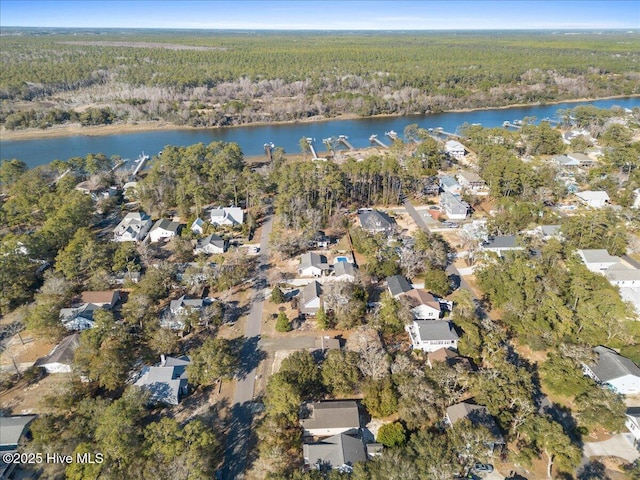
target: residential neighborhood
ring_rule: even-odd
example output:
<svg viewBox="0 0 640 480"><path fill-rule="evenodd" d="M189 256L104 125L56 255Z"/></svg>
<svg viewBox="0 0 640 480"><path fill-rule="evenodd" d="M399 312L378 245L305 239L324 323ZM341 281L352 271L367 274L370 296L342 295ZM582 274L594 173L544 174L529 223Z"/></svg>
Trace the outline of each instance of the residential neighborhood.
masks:
<svg viewBox="0 0 640 480"><path fill-rule="evenodd" d="M609 158L611 150L635 148L640 130L638 112L576 110L581 124L595 133L590 143L602 147L602 156L573 151L562 135L573 125L523 124L519 130L467 125L458 135L436 139L429 131L406 143L398 134L393 149L344 150L316 163L307 155L247 163L236 145L219 142L182 147L167 146L141 174L113 174L107 158L102 176L117 195L94 194L86 166L63 178L47 195L59 195L60 218L75 218L68 230L55 231L46 217L34 232L22 232L18 215L24 172L7 185L3 208L11 226L3 241L3 269L12 272L14 289L3 291L3 419L29 415L29 421L12 433L12 448L67 448L46 431L60 424L61 436L83 438L123 465L105 467L105 478L131 478L113 443L154 444L142 462L158 478L169 478L163 445L173 445L179 479L194 458L199 478L489 478L622 478L640 456L637 411L640 406L640 224L634 196L640 170ZM609 143L602 125L615 116L625 120L625 147ZM42 478L66 475L60 466L47 465ZM617 455L595 455L612 441ZM124 196L123 185L135 180L137 188ZM384 477L395 470L407 472L408 477ZM611 476L583 476L594 469ZM571 192L566 177L580 188Z"/></svg>

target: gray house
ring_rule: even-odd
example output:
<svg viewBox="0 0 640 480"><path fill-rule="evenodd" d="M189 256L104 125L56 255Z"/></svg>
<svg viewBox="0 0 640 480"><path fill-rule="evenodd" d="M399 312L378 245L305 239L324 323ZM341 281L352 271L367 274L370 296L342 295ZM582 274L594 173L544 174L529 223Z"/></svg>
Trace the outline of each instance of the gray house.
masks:
<svg viewBox="0 0 640 480"><path fill-rule="evenodd" d="M481 244L480 249L484 251L488 251L496 253L500 256L505 252L512 251L524 250L524 248L518 245L516 235L504 235L502 236L490 236L485 242Z"/></svg>
<svg viewBox="0 0 640 480"><path fill-rule="evenodd" d="M386 279L389 292L395 299L402 295L412 290L413 288L407 278L401 275L394 275Z"/></svg>
<svg viewBox="0 0 640 480"><path fill-rule="evenodd" d="M309 405L310 415L306 418L301 420L301 424L304 430L303 436L317 436L317 437L338 435L344 433L358 433L360 426L360 421L357 402L352 400L344 400L342 401L324 401L313 403Z"/></svg>
<svg viewBox="0 0 640 480"><path fill-rule="evenodd" d="M469 204L461 200L449 192L445 191L440 195L440 204L448 219L453 220L464 220L468 213L470 207Z"/></svg>
<svg viewBox="0 0 640 480"><path fill-rule="evenodd" d="M75 333L66 337L45 357L39 359L36 363L36 365L44 368L49 373L66 373L71 372L74 358L75 351L79 345L80 333Z"/></svg>
<svg viewBox="0 0 640 480"><path fill-rule="evenodd" d="M299 301L299 310L301 314L308 315L314 315L319 311L322 304L321 294L322 296L322 287L315 279L302 289Z"/></svg>
<svg viewBox="0 0 640 480"><path fill-rule="evenodd" d="M202 239L196 241L196 245L194 249L194 254L220 254L226 252L228 248L228 241L214 234L212 234Z"/></svg>
<svg viewBox="0 0 640 480"><path fill-rule="evenodd" d="M330 269L326 256L311 252L307 252L300 256L300 263L298 267L298 275L309 277L319 277L328 273Z"/></svg>
<svg viewBox="0 0 640 480"><path fill-rule="evenodd" d="M305 465L320 470L325 470L334 469L344 473L349 473L355 463L367 461L367 457L363 442L359 439L346 434L339 434L317 442L303 445L303 454Z"/></svg>
<svg viewBox="0 0 640 480"><path fill-rule="evenodd" d="M363 209L358 212L359 219L362 229L371 233L391 232L394 228L395 221L385 213L377 210L369 209Z"/></svg>
<svg viewBox="0 0 640 480"><path fill-rule="evenodd" d="M603 346L594 347L594 350L598 355L598 359L596 363L592 365L583 364L583 372L597 382L605 385L615 391L623 395L629 395L640 394L640 368L631 360L618 354L616 351Z"/></svg>
<svg viewBox="0 0 640 480"><path fill-rule="evenodd" d="M170 405L178 405L180 398L188 393L186 368L190 362L190 358L186 356L176 357L166 357L162 354L160 363L156 366L151 367L147 366L143 367L139 377L135 384L140 387L149 391L151 395L150 398L150 403L164 403Z"/></svg>
<svg viewBox="0 0 640 480"><path fill-rule="evenodd" d="M449 424L452 428L455 428L455 424L462 419L469 419L472 424L485 427L490 433L492 438L486 445L492 453L496 447L506 444L504 438L495 420L489 413L487 407L473 404L468 402L462 402L457 404L449 406L446 410L445 422Z"/></svg>

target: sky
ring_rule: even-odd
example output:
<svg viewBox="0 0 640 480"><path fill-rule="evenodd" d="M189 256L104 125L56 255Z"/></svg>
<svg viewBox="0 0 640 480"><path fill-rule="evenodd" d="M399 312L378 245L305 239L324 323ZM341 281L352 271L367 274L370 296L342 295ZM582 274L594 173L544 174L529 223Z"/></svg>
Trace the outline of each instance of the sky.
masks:
<svg viewBox="0 0 640 480"><path fill-rule="evenodd" d="M0 0L0 27L15 26L50 27L218 29L356 30L544 29L640 29L640 0L500 0L449 0L367 0L321 1L313 0L283 1L271 0L203 0L197 1L149 0Z"/></svg>

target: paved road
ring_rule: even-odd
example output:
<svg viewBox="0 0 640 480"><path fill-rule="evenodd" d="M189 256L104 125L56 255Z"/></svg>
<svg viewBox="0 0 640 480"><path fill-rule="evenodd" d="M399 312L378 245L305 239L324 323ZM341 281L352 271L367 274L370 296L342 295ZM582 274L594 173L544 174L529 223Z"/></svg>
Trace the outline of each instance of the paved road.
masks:
<svg viewBox="0 0 640 480"><path fill-rule="evenodd" d="M267 286L266 273L268 266L268 244L272 226L272 217L265 219L262 229L262 235L260 245L260 253L257 258L258 262L258 272L255 278L250 310L246 323L244 335L245 339L241 353L241 371L238 376L234 398L234 402L231 408L231 420L225 453L225 461L222 473L222 480L233 480L243 478L248 451L247 445L251 429L255 380L257 369L261 359L261 351L258 345L261 331L263 307L265 298L265 290Z"/></svg>
<svg viewBox="0 0 640 480"><path fill-rule="evenodd" d="M640 269L640 262L639 262L628 255L623 255L621 258L632 266L637 269Z"/></svg>

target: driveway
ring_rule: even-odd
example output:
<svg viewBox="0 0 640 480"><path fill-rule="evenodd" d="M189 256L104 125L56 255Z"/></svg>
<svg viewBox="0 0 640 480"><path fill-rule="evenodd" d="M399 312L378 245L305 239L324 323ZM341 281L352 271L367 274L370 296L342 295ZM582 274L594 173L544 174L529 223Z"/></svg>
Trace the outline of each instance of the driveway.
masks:
<svg viewBox="0 0 640 480"><path fill-rule="evenodd" d="M628 437L632 434L618 434L610 439L602 442L586 442L584 445L584 455L588 457L616 457L621 458L631 463L640 457L640 452L634 448Z"/></svg>
<svg viewBox="0 0 640 480"><path fill-rule="evenodd" d="M284 338L262 338L258 344L261 349L267 352L293 350L314 349L318 347L320 336L315 336L288 337Z"/></svg>

